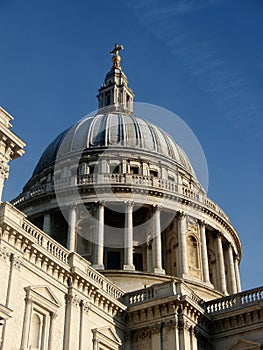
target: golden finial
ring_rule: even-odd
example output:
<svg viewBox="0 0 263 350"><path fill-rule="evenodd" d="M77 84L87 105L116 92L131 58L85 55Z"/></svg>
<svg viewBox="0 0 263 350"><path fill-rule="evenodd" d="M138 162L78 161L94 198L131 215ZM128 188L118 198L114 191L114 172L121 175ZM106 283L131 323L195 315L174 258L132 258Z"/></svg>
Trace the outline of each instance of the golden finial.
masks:
<svg viewBox="0 0 263 350"><path fill-rule="evenodd" d="M113 63L113 67L111 68L116 68L121 69L120 65L121 57L119 55L119 51L123 50L124 49L123 45L118 45L116 42L114 49L110 51L110 55L111 54L113 55L112 59Z"/></svg>

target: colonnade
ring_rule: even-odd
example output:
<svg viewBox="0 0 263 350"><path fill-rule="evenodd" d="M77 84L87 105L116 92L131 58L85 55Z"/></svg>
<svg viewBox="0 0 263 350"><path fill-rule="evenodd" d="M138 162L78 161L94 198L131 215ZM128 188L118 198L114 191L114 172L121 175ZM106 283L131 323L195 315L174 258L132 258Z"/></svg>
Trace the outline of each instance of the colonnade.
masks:
<svg viewBox="0 0 263 350"><path fill-rule="evenodd" d="M223 235L219 232L215 232L216 274L216 283L215 288L224 294L241 292L239 272L239 260L237 256L233 254L233 247L231 243L226 244L222 242ZM151 272L158 274L166 274L163 267L161 227L161 207L157 205L151 207L152 215L152 233ZM188 262L187 241L188 226L187 221L187 214L182 212L177 212L177 223L179 263L179 268L177 274L180 278L190 279ZM124 253L123 270L131 271L135 269L133 258L134 247L133 244L133 201L124 202L125 210L124 245ZM97 205L97 217L93 256L93 268L100 270L104 270L104 231L105 203L100 201ZM208 251L206 233L206 222L199 220L200 234L200 254L202 277L203 282L212 287L210 279ZM76 251L76 234L77 208L75 204L69 207L68 222L68 233L67 246L70 251ZM50 234L50 215L47 211L44 218L43 229ZM228 274L226 277L226 265L228 270Z"/></svg>

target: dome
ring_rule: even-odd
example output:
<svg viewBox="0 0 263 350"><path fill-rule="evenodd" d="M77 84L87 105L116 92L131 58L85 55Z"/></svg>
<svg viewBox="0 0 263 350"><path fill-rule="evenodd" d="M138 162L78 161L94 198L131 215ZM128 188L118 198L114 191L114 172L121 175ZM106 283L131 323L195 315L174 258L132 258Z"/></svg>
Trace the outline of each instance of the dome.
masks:
<svg viewBox="0 0 263 350"><path fill-rule="evenodd" d="M44 151L30 179L24 187L22 192L13 202L34 224L72 252L76 252L120 287L127 291L138 289L175 278L182 280L203 299L207 296L221 296L236 288L233 264L241 257L241 247L239 238L228 218L219 206L208 198L197 178L187 156L178 144L167 133L157 126L135 115L133 111L133 91L129 88L127 78L119 66L120 58L115 54L111 71L107 74L104 82L99 89L97 112L83 119L57 136ZM219 276L217 271L223 271L226 265L227 271ZM217 246L221 251L220 256L216 253ZM224 264L224 256L228 257Z"/></svg>
<svg viewBox="0 0 263 350"><path fill-rule="evenodd" d="M175 162L195 177L194 171L186 155L179 145L164 131L160 128L145 120L137 117L132 113L115 112L99 113L93 117L89 117L79 122L71 128L64 131L46 148L32 174L35 175L51 164L55 162L59 147L63 141L63 153L69 153L86 150L96 150L108 148L119 148L129 150L136 150L148 152L167 158Z"/></svg>

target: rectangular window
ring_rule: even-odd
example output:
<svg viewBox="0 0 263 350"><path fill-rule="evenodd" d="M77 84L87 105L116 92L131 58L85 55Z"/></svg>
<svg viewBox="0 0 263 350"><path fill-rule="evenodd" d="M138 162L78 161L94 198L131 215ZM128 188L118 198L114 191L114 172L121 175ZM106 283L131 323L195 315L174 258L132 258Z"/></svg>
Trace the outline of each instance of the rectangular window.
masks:
<svg viewBox="0 0 263 350"><path fill-rule="evenodd" d="M157 177L158 177L158 171L156 170L150 170L150 176Z"/></svg>
<svg viewBox="0 0 263 350"><path fill-rule="evenodd" d="M139 168L137 166L134 166L130 167L130 174L134 175L138 175L139 173Z"/></svg>

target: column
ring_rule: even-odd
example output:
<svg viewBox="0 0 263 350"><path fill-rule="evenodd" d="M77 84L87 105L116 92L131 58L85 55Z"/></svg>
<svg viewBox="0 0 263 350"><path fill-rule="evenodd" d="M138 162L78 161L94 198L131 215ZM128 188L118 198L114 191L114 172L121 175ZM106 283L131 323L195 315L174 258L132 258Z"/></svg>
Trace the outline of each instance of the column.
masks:
<svg viewBox="0 0 263 350"><path fill-rule="evenodd" d="M167 345L167 349L172 349L179 350L179 339L178 324L176 320L166 320L164 324L165 334L166 332Z"/></svg>
<svg viewBox="0 0 263 350"><path fill-rule="evenodd" d="M133 263L133 203L131 202L127 202L126 205L125 227L124 248L124 264L123 269L126 270L135 270L135 267Z"/></svg>
<svg viewBox="0 0 263 350"><path fill-rule="evenodd" d="M222 242L222 235L219 233L217 233L216 241L217 247L217 268L218 274L219 288L223 294L227 294L226 282L225 267L224 262L224 258Z"/></svg>
<svg viewBox="0 0 263 350"><path fill-rule="evenodd" d="M55 336L54 333L54 324L53 326L54 320L57 316L58 315L54 312L53 312L51 313L50 314L50 318L49 333L48 346L48 350L53 350L53 347L55 350L55 346L53 345Z"/></svg>
<svg viewBox="0 0 263 350"><path fill-rule="evenodd" d="M239 260L237 256L236 256L234 260L235 274L236 278L237 292L241 292L241 286L240 277L239 264Z"/></svg>
<svg viewBox="0 0 263 350"><path fill-rule="evenodd" d="M233 249L231 244L229 243L228 247L227 248L228 257L229 269L229 276L230 288L230 292L233 294L237 293L237 286L235 273L235 269L233 257Z"/></svg>
<svg viewBox="0 0 263 350"><path fill-rule="evenodd" d="M190 329L190 336L191 350L198 350L198 345L197 338L195 333L195 329L194 326L191 326Z"/></svg>
<svg viewBox="0 0 263 350"><path fill-rule="evenodd" d="M27 350L28 348L28 341L30 325L32 309L32 300L27 297L26 296L25 303L26 303L25 308L25 314L24 319L22 336L21 343L21 349L19 350Z"/></svg>
<svg viewBox="0 0 263 350"><path fill-rule="evenodd" d="M178 322L179 336L179 349L188 349L190 350L191 348L190 330L190 325L185 316L180 314Z"/></svg>
<svg viewBox="0 0 263 350"><path fill-rule="evenodd" d="M51 235L51 216L49 212L45 212L44 216L43 225L43 231L48 234Z"/></svg>
<svg viewBox="0 0 263 350"><path fill-rule="evenodd" d="M74 252L76 247L76 205L72 205L69 209L68 226L67 249L68 248L70 252Z"/></svg>
<svg viewBox="0 0 263 350"><path fill-rule="evenodd" d="M81 300L74 290L70 286L68 293L65 297L66 303L64 330L64 343L63 350L67 350L78 349L79 345L79 338L80 316L80 306Z"/></svg>
<svg viewBox="0 0 263 350"><path fill-rule="evenodd" d="M1 201L2 195L4 186L4 182L6 178L1 174L0 175L0 203ZM1 168L0 170L1 172Z"/></svg>
<svg viewBox="0 0 263 350"><path fill-rule="evenodd" d="M180 261L180 270L181 277L183 277L187 274L188 270L187 265L187 256L186 237L187 227L186 214L184 213L179 213L178 216L178 241L179 245Z"/></svg>
<svg viewBox="0 0 263 350"><path fill-rule="evenodd" d="M154 246L153 259L154 263L153 270L154 273L164 274L165 272L163 268L162 267L162 250L161 233L160 212L161 210L159 206L156 206L154 211L153 218L153 226L154 224L153 231L154 233L153 238L154 238L153 242Z"/></svg>
<svg viewBox="0 0 263 350"><path fill-rule="evenodd" d="M6 147L7 149L5 142L1 141L0 144L0 150L2 151L0 154L0 201L1 203L2 194L4 186L4 181L8 178L9 172L9 167L7 159L4 154L5 152ZM8 157L9 159L10 161L10 157Z"/></svg>
<svg viewBox="0 0 263 350"><path fill-rule="evenodd" d="M104 203L100 202L98 206L97 213L97 222L95 238L95 248L96 250L95 255L95 259L93 267L96 269L104 269L104 265L103 261L104 255Z"/></svg>
<svg viewBox="0 0 263 350"><path fill-rule="evenodd" d="M208 259L207 248L206 235L205 228L205 224L204 222L200 222L200 226L201 244L202 261L203 275L203 279L205 283L210 284L209 271Z"/></svg>
<svg viewBox="0 0 263 350"><path fill-rule="evenodd" d="M154 350L161 350L161 325L159 323L153 324L155 325L150 326L151 336L151 349Z"/></svg>

